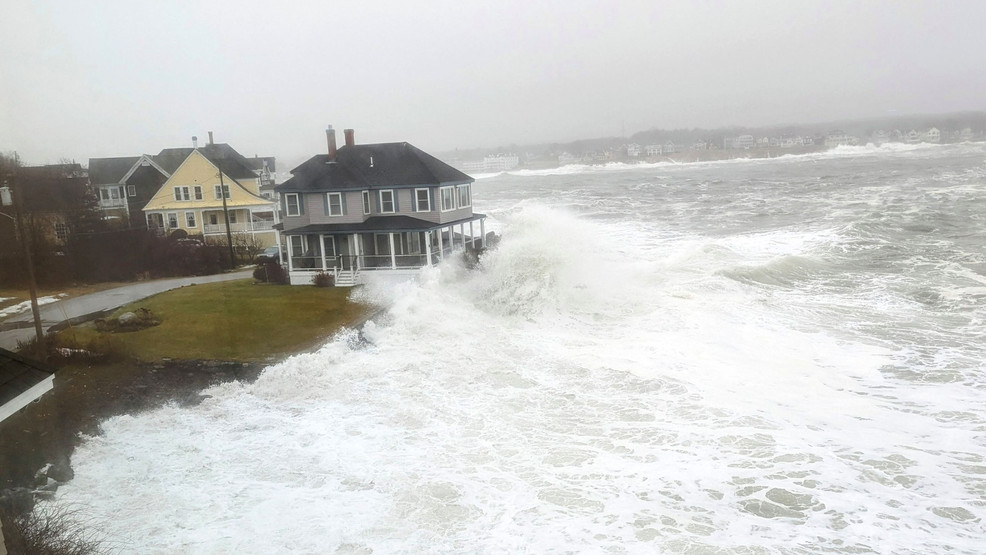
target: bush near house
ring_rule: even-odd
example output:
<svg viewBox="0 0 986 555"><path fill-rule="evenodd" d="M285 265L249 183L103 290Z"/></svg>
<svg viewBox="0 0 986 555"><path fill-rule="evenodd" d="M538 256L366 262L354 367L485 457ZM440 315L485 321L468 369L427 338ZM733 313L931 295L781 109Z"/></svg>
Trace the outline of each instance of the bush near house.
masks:
<svg viewBox="0 0 986 555"><path fill-rule="evenodd" d="M257 265L253 273L253 279L261 282L282 285L286 285L289 281L288 274L280 264L272 260L268 260Z"/></svg>
<svg viewBox="0 0 986 555"><path fill-rule="evenodd" d="M316 287L334 287L334 275L326 272L318 272L313 279L313 285Z"/></svg>

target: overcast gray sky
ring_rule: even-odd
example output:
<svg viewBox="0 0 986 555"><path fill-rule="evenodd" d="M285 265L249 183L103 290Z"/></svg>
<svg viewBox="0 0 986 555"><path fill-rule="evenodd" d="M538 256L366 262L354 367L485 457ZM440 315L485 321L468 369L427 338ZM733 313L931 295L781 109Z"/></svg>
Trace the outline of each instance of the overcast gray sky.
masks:
<svg viewBox="0 0 986 555"><path fill-rule="evenodd" d="M17 150L27 163L156 152L165 147L190 145L192 134L204 139L208 130L246 155L261 154L293 159L324 151L324 126L355 127L357 142L408 141L428 150L611 136L653 128L755 125L986 108L986 2L698 2L550 0L334 2L171 0L164 2L3 0L0 36L0 151Z"/></svg>

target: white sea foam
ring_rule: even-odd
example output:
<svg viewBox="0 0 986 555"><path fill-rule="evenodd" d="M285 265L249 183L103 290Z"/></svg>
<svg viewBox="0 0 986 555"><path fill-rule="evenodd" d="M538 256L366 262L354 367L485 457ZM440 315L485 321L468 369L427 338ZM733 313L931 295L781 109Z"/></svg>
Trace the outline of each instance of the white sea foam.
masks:
<svg viewBox="0 0 986 555"><path fill-rule="evenodd" d="M727 212L708 216L710 225L678 221L679 229L647 212L614 219L591 217L535 197L497 211L503 241L473 271L452 260L423 272L417 281L374 281L360 293L388 307L358 334L344 331L315 353L299 355L266 370L255 383L218 385L198 407L170 407L104 422L102 436L86 439L72 458L77 477L58 491L59 503L85 503L110 537L137 553L326 552L330 553L773 552L975 553L982 547L985 485L983 366L968 331L983 319L982 301L962 295L974 317L934 320L926 305L906 295L917 282L894 267L899 246L886 240L883 251L856 247L894 225L854 223L874 210L864 201L847 223L825 220L723 233L714 224L729 218ZM947 274L959 287L979 288L981 275L960 264ZM639 199L643 206L663 207L659 196ZM958 380L934 377L958 365ZM867 195L899 195L891 186ZM863 268L887 258L876 271ZM817 203L835 202L821 192Z"/></svg>

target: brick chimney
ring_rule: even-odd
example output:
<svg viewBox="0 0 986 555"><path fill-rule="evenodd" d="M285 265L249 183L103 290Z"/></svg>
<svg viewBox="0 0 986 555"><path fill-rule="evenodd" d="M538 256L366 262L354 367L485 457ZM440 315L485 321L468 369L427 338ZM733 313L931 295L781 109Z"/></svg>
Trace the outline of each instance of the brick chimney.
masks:
<svg viewBox="0 0 986 555"><path fill-rule="evenodd" d="M345 141L345 146L354 146L355 144L354 133L354 129L344 129Z"/></svg>
<svg viewBox="0 0 986 555"><path fill-rule="evenodd" d="M208 134L208 144L210 145L214 144L213 131L209 131Z"/></svg>
<svg viewBox="0 0 986 555"><path fill-rule="evenodd" d="M335 161L337 154L337 149L335 131L331 125L329 125L326 130L327 141L328 145L328 153L330 161Z"/></svg>

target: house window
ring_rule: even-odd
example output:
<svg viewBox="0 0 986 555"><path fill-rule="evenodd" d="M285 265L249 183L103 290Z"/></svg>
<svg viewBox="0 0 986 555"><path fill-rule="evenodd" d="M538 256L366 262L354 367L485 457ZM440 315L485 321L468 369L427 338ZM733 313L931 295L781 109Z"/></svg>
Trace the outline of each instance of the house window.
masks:
<svg viewBox="0 0 986 555"><path fill-rule="evenodd" d="M304 251L304 246L302 240L304 236L298 235L290 236L291 252L293 257L299 257L303 255Z"/></svg>
<svg viewBox="0 0 986 555"><path fill-rule="evenodd" d="M235 211L229 210L231 211L228 211L229 220L230 224L237 223L237 215L236 217L237 212Z"/></svg>
<svg viewBox="0 0 986 555"><path fill-rule="evenodd" d="M186 222L186 228L196 228L197 226L196 218L194 212L185 212Z"/></svg>
<svg viewBox="0 0 986 555"><path fill-rule="evenodd" d="M323 238L324 246L324 250L326 257L336 257L335 241L333 235L324 235Z"/></svg>
<svg viewBox="0 0 986 555"><path fill-rule="evenodd" d="M342 197L341 193L327 193L328 201L328 216L341 216L343 212L342 211Z"/></svg>
<svg viewBox="0 0 986 555"><path fill-rule="evenodd" d="M194 196L195 200L203 200L203 196L202 187L200 186L195 186L194 189Z"/></svg>
<svg viewBox="0 0 986 555"><path fill-rule="evenodd" d="M418 212L431 212L429 189L425 188L415 189L415 207Z"/></svg>
<svg viewBox="0 0 986 555"><path fill-rule="evenodd" d="M225 194L225 198L230 199L230 190L228 185L214 185L214 193L215 199L221 199L223 194Z"/></svg>
<svg viewBox="0 0 986 555"><path fill-rule="evenodd" d="M370 195L369 191L362 191L363 215L367 215L371 213L370 202Z"/></svg>
<svg viewBox="0 0 986 555"><path fill-rule="evenodd" d="M104 188L100 188L100 194L101 200L109 200L109 195L108 190Z"/></svg>
<svg viewBox="0 0 986 555"><path fill-rule="evenodd" d="M394 191L392 190L380 190L380 213L395 213Z"/></svg>
<svg viewBox="0 0 986 555"><path fill-rule="evenodd" d="M120 197L119 193L119 189L116 187L114 187L110 189L110 197L114 200L118 200Z"/></svg>
<svg viewBox="0 0 986 555"><path fill-rule="evenodd" d="M69 233L69 226L66 224L61 222L57 222L54 224L55 232L56 236L59 241L66 241L68 237Z"/></svg>
<svg viewBox="0 0 986 555"><path fill-rule="evenodd" d="M457 186L458 198L458 205L460 208L467 207L471 206L471 186L467 184Z"/></svg>
<svg viewBox="0 0 986 555"><path fill-rule="evenodd" d="M119 189L119 195L121 199L124 199L125 197L125 190L123 186L120 186Z"/></svg>
<svg viewBox="0 0 986 555"><path fill-rule="evenodd" d="M218 215L215 213L210 213L209 215L209 219L210 225L218 225Z"/></svg>
<svg viewBox="0 0 986 555"><path fill-rule="evenodd" d="M128 196L133 197L137 196L136 195L136 189L134 185L129 185L127 186Z"/></svg>
<svg viewBox="0 0 986 555"><path fill-rule="evenodd" d="M190 194L189 187L185 186L180 187L174 187L174 197L176 201L186 201L190 200Z"/></svg>
<svg viewBox="0 0 986 555"><path fill-rule="evenodd" d="M445 212L446 211L454 210L455 208L454 187L451 186L447 187L443 187L440 189L441 193L441 211Z"/></svg>
<svg viewBox="0 0 986 555"><path fill-rule="evenodd" d="M285 197L287 216L299 216L300 212L299 195L296 193L287 193Z"/></svg>
<svg viewBox="0 0 986 555"><path fill-rule="evenodd" d="M167 213L168 223L168 228L173 229L178 228L178 218L177 213Z"/></svg>

